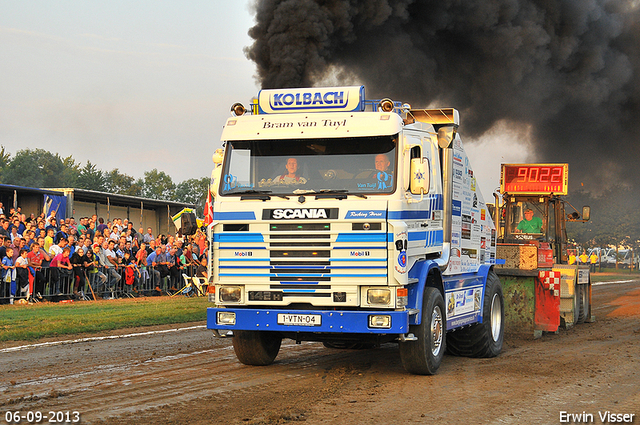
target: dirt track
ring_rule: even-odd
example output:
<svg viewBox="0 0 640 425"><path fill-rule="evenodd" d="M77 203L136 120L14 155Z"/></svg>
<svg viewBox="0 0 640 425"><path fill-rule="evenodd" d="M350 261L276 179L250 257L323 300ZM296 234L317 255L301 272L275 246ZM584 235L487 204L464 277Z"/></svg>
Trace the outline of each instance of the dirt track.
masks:
<svg viewBox="0 0 640 425"><path fill-rule="evenodd" d="M268 367L246 367L237 362L229 340L217 339L200 324L178 332L163 328L126 330L130 333L153 331L165 332L114 339L88 341L23 349L0 347L0 423L4 423L6 411L71 411L80 411L82 423L137 424L153 423L226 424L280 424L303 421L308 424L404 424L408 423L481 424L561 424L560 412L593 414L594 423L601 423L598 412L635 414L632 423L640 423L640 281L593 286L593 301L597 321L533 341L507 337L503 353L495 359L471 359L446 356L437 375L429 377L408 375L402 368L396 345L391 344L372 350L332 350L315 343L296 344L285 341L275 364Z"/></svg>

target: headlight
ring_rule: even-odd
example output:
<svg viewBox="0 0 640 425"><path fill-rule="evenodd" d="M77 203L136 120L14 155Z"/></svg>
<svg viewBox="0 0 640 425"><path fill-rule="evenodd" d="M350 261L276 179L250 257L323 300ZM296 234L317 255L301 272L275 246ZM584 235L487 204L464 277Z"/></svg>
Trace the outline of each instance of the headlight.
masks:
<svg viewBox="0 0 640 425"><path fill-rule="evenodd" d="M225 302L240 302L242 293L242 288L235 286L220 286L219 293L220 301Z"/></svg>
<svg viewBox="0 0 640 425"><path fill-rule="evenodd" d="M387 315L370 315L369 318L369 327L372 328L383 328L387 329L391 328L391 316Z"/></svg>
<svg viewBox="0 0 640 425"><path fill-rule="evenodd" d="M222 325L235 325L236 320L236 316L234 312L223 312L219 311L218 313L217 311L217 324Z"/></svg>
<svg viewBox="0 0 640 425"><path fill-rule="evenodd" d="M367 289L367 300L368 304L383 305L390 305L391 294L390 289Z"/></svg>

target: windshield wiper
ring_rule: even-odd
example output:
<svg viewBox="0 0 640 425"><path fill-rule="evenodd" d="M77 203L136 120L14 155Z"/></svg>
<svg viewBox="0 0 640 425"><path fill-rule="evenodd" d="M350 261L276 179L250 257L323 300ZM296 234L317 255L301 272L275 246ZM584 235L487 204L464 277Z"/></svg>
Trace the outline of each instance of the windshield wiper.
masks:
<svg viewBox="0 0 640 425"><path fill-rule="evenodd" d="M315 195L316 199L331 198L342 199L346 199L348 195L355 196L367 199L367 196L363 194L357 194L351 193L346 189L320 189L322 190L310 192Z"/></svg>
<svg viewBox="0 0 640 425"><path fill-rule="evenodd" d="M251 199L269 200L272 198L268 195L273 192L270 190L259 190L249 189L251 190L246 190L239 192L235 192L231 194L236 195L241 195L240 200Z"/></svg>
<svg viewBox="0 0 640 425"><path fill-rule="evenodd" d="M322 190L313 192L315 195L315 199L333 198L340 199L346 199L347 197L348 190L344 189L320 189Z"/></svg>
<svg viewBox="0 0 640 425"><path fill-rule="evenodd" d="M289 199L286 195L275 194L270 190L251 190L247 190L240 192L235 192L232 194L240 194L241 196L240 200L249 199L271 200L271 195L279 197L285 199Z"/></svg>

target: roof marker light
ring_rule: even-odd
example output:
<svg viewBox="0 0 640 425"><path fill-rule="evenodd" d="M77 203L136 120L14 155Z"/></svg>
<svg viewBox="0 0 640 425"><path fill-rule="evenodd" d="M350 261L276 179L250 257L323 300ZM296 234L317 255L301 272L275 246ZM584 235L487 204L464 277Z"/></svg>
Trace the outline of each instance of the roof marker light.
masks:
<svg viewBox="0 0 640 425"><path fill-rule="evenodd" d="M232 105L231 110L232 116L243 116L246 111L245 107L240 103L236 103Z"/></svg>
<svg viewBox="0 0 640 425"><path fill-rule="evenodd" d="M380 101L378 105L379 109L384 112L392 112L394 108L394 106L393 101L387 98L385 98Z"/></svg>

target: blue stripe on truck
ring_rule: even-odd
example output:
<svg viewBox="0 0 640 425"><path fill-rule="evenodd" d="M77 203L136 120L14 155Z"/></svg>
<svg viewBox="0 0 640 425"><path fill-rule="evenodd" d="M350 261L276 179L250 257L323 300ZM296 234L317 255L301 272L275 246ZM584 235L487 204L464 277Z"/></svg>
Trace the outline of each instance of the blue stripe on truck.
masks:
<svg viewBox="0 0 640 425"><path fill-rule="evenodd" d="M247 243L264 242L264 236L260 233L250 233L244 232L232 233L226 232L228 233L217 233L213 235L214 242L231 243Z"/></svg>
<svg viewBox="0 0 640 425"><path fill-rule="evenodd" d="M253 211L226 212L214 212L213 221L221 221L232 220L236 221L249 220L257 220Z"/></svg>

